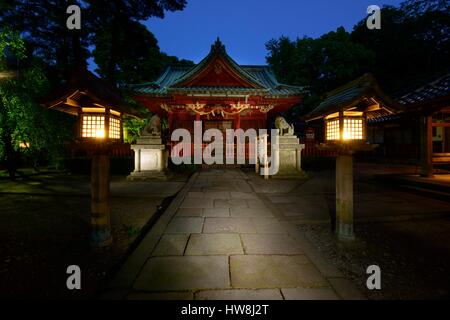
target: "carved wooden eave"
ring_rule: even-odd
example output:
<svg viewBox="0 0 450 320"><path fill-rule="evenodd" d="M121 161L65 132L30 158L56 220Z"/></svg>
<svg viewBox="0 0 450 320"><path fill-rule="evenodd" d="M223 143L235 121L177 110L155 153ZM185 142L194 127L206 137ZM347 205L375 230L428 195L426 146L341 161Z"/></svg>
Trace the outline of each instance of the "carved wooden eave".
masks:
<svg viewBox="0 0 450 320"><path fill-rule="evenodd" d="M229 115L236 115L241 113L246 110L257 110L263 114L267 113L272 110L276 106L272 105L252 105L243 103L243 104L240 103L224 105L220 104L209 105L207 104L198 103L194 104L173 105L165 104L160 104L161 109L165 110L166 112L171 113L178 111L190 111L195 114L204 115Z"/></svg>

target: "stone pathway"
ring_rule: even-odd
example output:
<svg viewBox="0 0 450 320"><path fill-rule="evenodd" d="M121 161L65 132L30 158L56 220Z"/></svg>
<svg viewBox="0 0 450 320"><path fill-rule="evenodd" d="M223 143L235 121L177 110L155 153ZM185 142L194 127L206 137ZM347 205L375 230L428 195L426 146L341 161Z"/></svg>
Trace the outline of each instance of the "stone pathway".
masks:
<svg viewBox="0 0 450 320"><path fill-rule="evenodd" d="M104 298L148 299L361 299L365 298L351 282L344 278L339 271L325 261L318 252L303 236L292 223L285 219L275 207L283 203L283 199L268 199L262 194L255 193L247 180L247 176L238 169L208 169L195 174L168 210L131 255L111 283L110 290L104 294Z"/></svg>

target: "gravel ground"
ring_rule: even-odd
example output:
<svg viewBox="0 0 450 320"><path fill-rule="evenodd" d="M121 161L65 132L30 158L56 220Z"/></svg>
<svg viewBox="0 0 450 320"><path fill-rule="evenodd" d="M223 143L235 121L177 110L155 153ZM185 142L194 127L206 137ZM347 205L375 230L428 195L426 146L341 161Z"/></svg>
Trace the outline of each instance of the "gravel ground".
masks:
<svg viewBox="0 0 450 320"><path fill-rule="evenodd" d="M440 218L442 219L381 223L360 224L355 227L356 239L352 244L338 244L329 226L325 225L303 225L299 227L306 235L309 240L334 264L349 278L353 280L370 299L450 299L450 218ZM378 265L381 269L381 290L368 290L365 285L367 279L366 268L370 265Z"/></svg>

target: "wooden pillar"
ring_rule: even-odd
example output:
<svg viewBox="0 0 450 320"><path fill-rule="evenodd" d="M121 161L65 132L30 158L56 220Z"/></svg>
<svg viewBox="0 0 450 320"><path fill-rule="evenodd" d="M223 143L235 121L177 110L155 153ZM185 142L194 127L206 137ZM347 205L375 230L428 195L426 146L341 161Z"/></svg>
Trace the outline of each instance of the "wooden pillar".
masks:
<svg viewBox="0 0 450 320"><path fill-rule="evenodd" d="M171 135L173 128L173 123L174 117L173 112L169 112L168 115L168 127L169 135Z"/></svg>
<svg viewBox="0 0 450 320"><path fill-rule="evenodd" d="M91 184L91 225L92 229L91 240L92 247L104 247L110 245L112 242L111 227L110 221L109 188L109 171L110 163L108 154L105 152L99 152L93 156L92 161Z"/></svg>
<svg viewBox="0 0 450 320"><path fill-rule="evenodd" d="M340 140L344 140L344 113L341 109L339 112L339 138ZM326 133L325 131L325 135L326 137Z"/></svg>
<svg viewBox="0 0 450 320"><path fill-rule="evenodd" d="M432 115L428 115L421 118L421 132L420 143L421 165L421 170L420 175L426 177L433 177L433 166L432 159L433 155L432 134Z"/></svg>
<svg viewBox="0 0 450 320"><path fill-rule="evenodd" d="M341 154L336 159L336 228L335 232L339 240L354 240L353 225L353 156L350 154Z"/></svg>
<svg viewBox="0 0 450 320"><path fill-rule="evenodd" d="M234 121L235 119L234 124L234 129L240 129L240 113L236 115Z"/></svg>

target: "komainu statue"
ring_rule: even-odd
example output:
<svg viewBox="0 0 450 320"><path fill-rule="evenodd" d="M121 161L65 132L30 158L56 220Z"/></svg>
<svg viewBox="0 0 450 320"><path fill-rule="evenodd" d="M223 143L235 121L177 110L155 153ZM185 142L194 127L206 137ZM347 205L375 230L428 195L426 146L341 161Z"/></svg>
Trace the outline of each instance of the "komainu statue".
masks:
<svg viewBox="0 0 450 320"><path fill-rule="evenodd" d="M142 135L146 135L159 136L161 135L161 120L159 116L155 114L150 119L148 123L144 128L142 132Z"/></svg>
<svg viewBox="0 0 450 320"><path fill-rule="evenodd" d="M293 124L288 124L284 117L280 116L277 116L275 120L275 126L279 131L279 133L281 136L286 135L293 135L294 133L294 128Z"/></svg>

